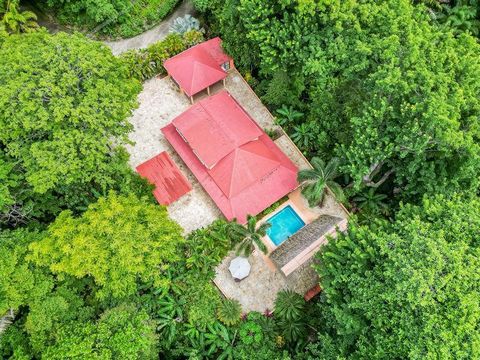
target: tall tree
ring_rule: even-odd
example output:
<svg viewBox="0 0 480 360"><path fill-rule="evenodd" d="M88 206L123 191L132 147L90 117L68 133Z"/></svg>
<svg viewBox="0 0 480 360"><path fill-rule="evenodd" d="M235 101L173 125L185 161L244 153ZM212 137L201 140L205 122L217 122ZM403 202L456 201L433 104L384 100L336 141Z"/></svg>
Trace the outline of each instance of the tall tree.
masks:
<svg viewBox="0 0 480 360"><path fill-rule="evenodd" d="M113 193L91 205L82 216L75 218L70 211L63 212L48 229L43 239L30 245L32 253L28 258L38 265L47 266L54 274L67 274L78 278L91 277L100 288L96 295L100 298L121 298L134 294L137 290L137 281L151 282L158 287L166 285L167 278L161 275L179 258L178 250L183 240L180 227L169 218L166 209L157 205L149 204L133 196L119 196Z"/></svg>
<svg viewBox="0 0 480 360"><path fill-rule="evenodd" d="M404 206L397 214L395 221L391 223L384 221L367 226L351 226L347 234L340 236L323 248L319 256L320 264L317 268L326 298L322 308L328 320L315 356L328 358L325 352L332 349L321 345L333 341L338 355L354 358L385 359L430 359L474 359L480 356L480 239L480 200L455 197L452 201L438 196L424 201L422 206Z"/></svg>
<svg viewBox="0 0 480 360"><path fill-rule="evenodd" d="M44 358L61 360L67 358L94 359L158 359L157 338L155 331L155 323L149 319L148 315L145 311L136 309L134 305L124 304L108 310L100 316L99 320L95 322L91 321L86 323L74 322L67 324L57 332L54 344L46 347L42 354Z"/></svg>
<svg viewBox="0 0 480 360"><path fill-rule="evenodd" d="M128 178L121 166L127 162L118 145L127 140L127 134L131 128L127 118L136 104L136 95L140 89L139 83L129 78L122 62L114 57L108 48L79 34L69 35L62 33L52 35L42 32L8 36L0 47L0 126L0 177L2 181L1 192L5 196L0 203L2 213L1 220L7 222L13 217L15 223L25 217L38 218L47 212L57 214L62 208L80 206L82 196L91 197L92 191L103 192L114 185L116 173L122 172Z"/></svg>

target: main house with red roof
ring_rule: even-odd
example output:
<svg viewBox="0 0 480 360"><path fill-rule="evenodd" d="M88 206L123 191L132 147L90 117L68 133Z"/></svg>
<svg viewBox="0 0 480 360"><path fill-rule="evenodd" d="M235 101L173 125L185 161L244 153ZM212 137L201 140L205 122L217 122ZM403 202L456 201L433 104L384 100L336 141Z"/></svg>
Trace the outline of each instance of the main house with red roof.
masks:
<svg viewBox="0 0 480 360"><path fill-rule="evenodd" d="M168 74L185 94L189 97L192 103L194 95L206 89L210 95L210 87L216 83L223 80L227 77L227 71L234 66L232 58L225 54L221 47L221 39L217 37L201 43L188 49L164 62L164 66Z"/></svg>
<svg viewBox="0 0 480 360"><path fill-rule="evenodd" d="M228 220L236 219L243 224L248 214L256 215L297 187L297 168L293 163L255 122L226 89L195 104L177 117L161 131Z"/></svg>

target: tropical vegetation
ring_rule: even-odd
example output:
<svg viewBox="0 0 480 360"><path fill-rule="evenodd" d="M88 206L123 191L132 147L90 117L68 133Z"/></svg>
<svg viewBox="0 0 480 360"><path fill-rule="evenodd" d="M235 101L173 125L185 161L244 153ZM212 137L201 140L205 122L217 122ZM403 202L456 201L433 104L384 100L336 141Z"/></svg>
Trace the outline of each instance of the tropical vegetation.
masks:
<svg viewBox="0 0 480 360"><path fill-rule="evenodd" d="M35 16L15 0L0 1L0 358L5 359L395 359L480 359L480 199L480 85L479 2L472 0L364 0L328 1L194 0L200 22L182 21L175 33L145 49L131 51L115 58L106 46L79 33L54 35L36 26ZM324 246L314 259L323 292L309 301L288 288L278 293L273 310L243 314L238 301L224 298L212 282L216 268L229 253L249 256L255 247L266 250L261 239L269 227L250 215L246 225L218 220L187 235L152 198L151 186L132 172L125 149L132 126L127 120L136 106L142 82L164 73L162 61L205 39L220 35L225 49L233 56L237 67L314 167L298 173L304 195L313 207L321 204L328 187L352 212L348 230ZM41 8L70 28L102 36L130 36L160 21L178 2L173 0L63 1L51 0ZM282 200L265 210L264 215L278 207Z"/></svg>
<svg viewBox="0 0 480 360"><path fill-rule="evenodd" d="M115 38L118 37L131 37L151 27L166 17L175 7L179 2L179 0L140 0L136 1L128 0L104 0L98 1L78 0L74 1L54 0L49 0L45 2L36 1L36 4L45 11L53 12L56 18L63 24L76 27L87 31L93 35L107 36Z"/></svg>
<svg viewBox="0 0 480 360"><path fill-rule="evenodd" d="M301 185L302 193L312 207L318 205L322 205L325 198L325 194L329 190L334 194L339 201L343 201L344 197L342 188L334 179L338 177L338 171L339 161L337 158L333 158L326 164L320 157L315 157L311 159L312 169L303 169L298 172L298 181Z"/></svg>
<svg viewBox="0 0 480 360"><path fill-rule="evenodd" d="M246 224L242 225L235 220L228 224L228 234L232 240L239 243L237 247L237 255L241 255L248 257L253 251L255 246L259 248L264 254L268 251L262 239L266 234L267 230L271 227L271 223L265 222L257 226L257 217L248 214Z"/></svg>

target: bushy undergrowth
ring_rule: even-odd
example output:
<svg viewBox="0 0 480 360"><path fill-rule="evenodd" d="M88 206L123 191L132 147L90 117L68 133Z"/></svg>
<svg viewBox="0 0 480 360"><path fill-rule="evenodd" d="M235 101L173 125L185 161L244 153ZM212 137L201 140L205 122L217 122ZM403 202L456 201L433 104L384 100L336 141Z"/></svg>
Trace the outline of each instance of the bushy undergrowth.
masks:
<svg viewBox="0 0 480 360"><path fill-rule="evenodd" d="M158 75L166 74L166 72L163 66L164 61L171 57L204 40L203 34L198 31L189 31L182 35L173 33L169 35L163 40L155 43L144 49L138 49L127 51L120 56L126 65L130 76L139 80L144 81Z"/></svg>
<svg viewBox="0 0 480 360"><path fill-rule="evenodd" d="M83 0L75 1L53 0L48 0L47 5L54 10L60 22L63 23L76 26L86 30L94 32L99 35L114 38L126 38L134 36L146 30L166 17L180 1L178 0L109 0L93 1Z"/></svg>

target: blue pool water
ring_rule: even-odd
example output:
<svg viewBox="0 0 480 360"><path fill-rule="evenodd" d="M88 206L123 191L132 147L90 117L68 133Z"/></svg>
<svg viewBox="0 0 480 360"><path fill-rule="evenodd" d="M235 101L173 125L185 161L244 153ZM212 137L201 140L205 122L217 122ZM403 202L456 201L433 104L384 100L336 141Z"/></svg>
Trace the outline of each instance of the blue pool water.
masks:
<svg viewBox="0 0 480 360"><path fill-rule="evenodd" d="M290 205L288 205L266 221L273 225L267 230L267 234L276 246L280 245L284 241L303 227L305 224L304 222L293 209Z"/></svg>

